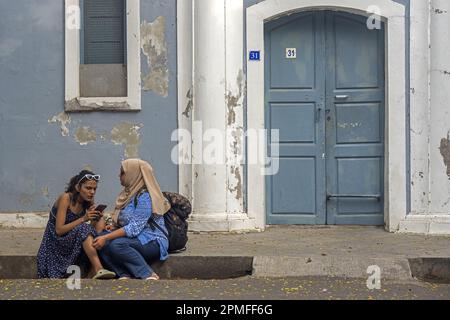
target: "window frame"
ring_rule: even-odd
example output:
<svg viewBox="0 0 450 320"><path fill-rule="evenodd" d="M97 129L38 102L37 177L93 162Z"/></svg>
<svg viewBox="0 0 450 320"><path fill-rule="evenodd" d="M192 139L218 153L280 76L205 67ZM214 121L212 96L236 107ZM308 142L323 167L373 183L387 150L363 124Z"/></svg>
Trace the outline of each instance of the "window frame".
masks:
<svg viewBox="0 0 450 320"><path fill-rule="evenodd" d="M80 0L65 0L65 111L69 112L113 110L114 111L137 111L141 110L141 85L140 72L141 68L140 45L140 0L126 0L126 8L127 20L126 29L126 50L127 72L127 97L80 97L80 88L81 34L80 29L75 28L71 29L67 27L68 14L73 14L69 10L75 6L80 9L78 13L82 14L80 6ZM81 22L81 16L77 19Z"/></svg>

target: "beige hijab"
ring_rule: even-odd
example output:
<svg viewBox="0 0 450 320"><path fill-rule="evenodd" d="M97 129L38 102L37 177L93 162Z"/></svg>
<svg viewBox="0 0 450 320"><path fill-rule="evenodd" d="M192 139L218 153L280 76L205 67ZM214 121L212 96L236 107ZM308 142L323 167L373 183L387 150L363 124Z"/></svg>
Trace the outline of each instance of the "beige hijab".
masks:
<svg viewBox="0 0 450 320"><path fill-rule="evenodd" d="M153 173L153 169L148 162L138 159L129 159L122 162L122 167L125 173L124 182L124 188L117 198L116 203L115 211L112 217L114 222L117 223L117 219L120 212L134 197L141 189L145 186L149 193L152 201L152 213L163 215L171 208L169 201L164 197Z"/></svg>

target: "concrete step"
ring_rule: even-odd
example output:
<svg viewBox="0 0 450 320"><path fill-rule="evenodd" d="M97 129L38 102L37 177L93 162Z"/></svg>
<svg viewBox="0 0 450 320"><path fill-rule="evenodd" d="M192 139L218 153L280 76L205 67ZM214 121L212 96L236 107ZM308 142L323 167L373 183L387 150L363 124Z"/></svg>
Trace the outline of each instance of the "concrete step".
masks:
<svg viewBox="0 0 450 320"><path fill-rule="evenodd" d="M409 259L405 258L389 259L364 257L312 256L297 257L277 256L201 256L173 255L165 262L159 262L151 265L162 279L221 279L236 278L251 275L258 277L276 278L283 277L331 277L367 279L372 274L374 269L367 269L371 266L376 266L380 268L382 280L411 280L415 278L429 282L450 283L450 258L419 258ZM36 256L28 255L20 256L0 256L0 279L35 279L37 274L36 263Z"/></svg>
<svg viewBox="0 0 450 320"><path fill-rule="evenodd" d="M366 256L333 256L307 255L309 256L297 257L263 256L255 257L253 263L254 276L291 277L318 276L353 278L368 278L373 272L373 266L379 267L381 279L389 279L408 280L412 278L411 272L408 259L404 258L374 258Z"/></svg>
<svg viewBox="0 0 450 320"><path fill-rule="evenodd" d="M174 255L164 262L158 262L152 265L152 267L162 279L222 279L242 277L252 273L252 267L253 257L225 256L180 256ZM37 271L36 256L26 255L20 256L0 256L0 279L33 279L37 278Z"/></svg>

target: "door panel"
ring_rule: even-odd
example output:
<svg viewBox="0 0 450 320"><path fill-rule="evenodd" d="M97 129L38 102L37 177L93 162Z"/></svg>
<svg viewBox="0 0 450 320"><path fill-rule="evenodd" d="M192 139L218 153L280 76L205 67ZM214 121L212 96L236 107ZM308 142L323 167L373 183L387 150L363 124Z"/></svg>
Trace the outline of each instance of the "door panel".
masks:
<svg viewBox="0 0 450 320"><path fill-rule="evenodd" d="M356 195L360 194L365 195L371 195L378 194L381 187L379 178L374 181L373 176L379 175L379 172L382 167L382 163L379 158L342 158L337 160L338 189L341 194L352 195ZM374 214L379 213L379 202L375 199L348 199L338 202L339 207L338 210L339 214L352 215L361 213Z"/></svg>
<svg viewBox="0 0 450 320"><path fill-rule="evenodd" d="M271 54L270 65L271 75L270 83L272 89L313 89L315 86L315 67L314 63L316 51L314 46L315 40L315 19L314 14L309 14L300 19L295 20L274 28L271 32ZM302 59L293 59L287 60L285 48L298 48L297 56L302 56ZM298 49L299 42L303 46Z"/></svg>
<svg viewBox="0 0 450 320"><path fill-rule="evenodd" d="M276 215L279 217L283 215L305 215L314 216L316 211L315 198L315 175L316 167L314 158L291 158L285 157L280 160L280 170L278 174L273 177L273 189L277 192L273 194L272 214Z"/></svg>
<svg viewBox="0 0 450 320"><path fill-rule="evenodd" d="M371 31L367 29L366 18L350 15L328 13L328 21L334 30L330 30L332 38L328 38L330 43L335 49L335 68L336 89L371 88L378 88L379 84L378 70L379 65L378 61L379 57L378 42L378 31Z"/></svg>
<svg viewBox="0 0 450 320"><path fill-rule="evenodd" d="M280 140L284 143L314 143L316 139L315 136L315 105L310 103L306 103L304 104L271 104L271 127L279 129ZM299 121L303 122L302 126L297 125ZM291 120L295 118L295 122Z"/></svg>
<svg viewBox="0 0 450 320"><path fill-rule="evenodd" d="M322 156L325 151L324 121L318 118L325 108L325 64L324 13L306 13L295 17L282 18L267 26L265 35L266 55L271 58L266 59L266 92L266 129L279 129L279 161L280 167L278 175L266 177L267 207L267 224L324 224L326 220L325 213L325 162ZM297 59L286 59L286 48L297 48Z"/></svg>
<svg viewBox="0 0 450 320"><path fill-rule="evenodd" d="M326 88L327 103L326 110L326 135L327 163L326 167L327 185L327 224L339 224L382 225L384 220L383 192L384 188L383 174L384 168L384 30L368 30L366 24L366 18L350 14L326 12L327 77Z"/></svg>
<svg viewBox="0 0 450 320"><path fill-rule="evenodd" d="M380 103L372 103L360 104L354 103L356 104L340 104L336 105L336 134L337 144L366 143L382 143L381 121L374 121L374 119L381 119L382 110L381 109Z"/></svg>

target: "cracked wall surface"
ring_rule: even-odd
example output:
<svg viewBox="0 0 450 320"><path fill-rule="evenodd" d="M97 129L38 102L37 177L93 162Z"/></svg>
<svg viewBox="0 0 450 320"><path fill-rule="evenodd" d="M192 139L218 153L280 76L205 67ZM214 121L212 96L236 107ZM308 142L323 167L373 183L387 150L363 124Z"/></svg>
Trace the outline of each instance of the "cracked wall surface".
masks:
<svg viewBox="0 0 450 320"><path fill-rule="evenodd" d="M59 124L61 131L61 135L64 137L66 137L70 134L68 126L71 122L71 119L69 115L70 114L64 113L66 112L61 112L61 113L55 116L48 120L49 123L59 123Z"/></svg>
<svg viewBox="0 0 450 320"><path fill-rule="evenodd" d="M81 145L86 145L97 140L97 136L95 130L94 130L89 127L81 127L76 130L74 137L77 142Z"/></svg>
<svg viewBox="0 0 450 320"><path fill-rule="evenodd" d="M229 89L226 95L226 102L228 110L228 125L231 125L236 122L236 117L235 110L238 106L242 106L244 90L244 77L243 72L244 71L240 70L237 79L237 84L238 92L234 93L231 91Z"/></svg>
<svg viewBox="0 0 450 320"><path fill-rule="evenodd" d="M182 114L187 118L190 118L191 114L193 110L193 90L192 88L187 92L186 97L188 100L188 102L186 108Z"/></svg>
<svg viewBox="0 0 450 320"><path fill-rule="evenodd" d="M142 124L135 124L127 122L122 122L114 127L111 131L111 135L110 137L111 141L117 145L125 145L125 158L139 158L139 147L141 143L141 137L139 131L143 126Z"/></svg>
<svg viewBox="0 0 450 320"><path fill-rule="evenodd" d="M145 21L141 24L141 46L143 54L147 57L147 61L148 71L142 75L143 89L149 91L153 91L164 97L168 97L169 80L168 76L169 72L167 63L168 57L166 38L166 19L164 16L160 16L153 22L149 23Z"/></svg>
<svg viewBox="0 0 450 320"><path fill-rule="evenodd" d="M231 166L231 174L234 175L235 180L236 178L236 183L234 187L232 186L228 186L228 190L236 196L234 197L238 200L241 200L243 196L243 184L241 175L240 168L235 166Z"/></svg>
<svg viewBox="0 0 450 320"><path fill-rule="evenodd" d="M447 175L450 180L450 140L448 136L447 138L445 138L441 139L441 141L439 149L445 165L447 169L446 172Z"/></svg>

